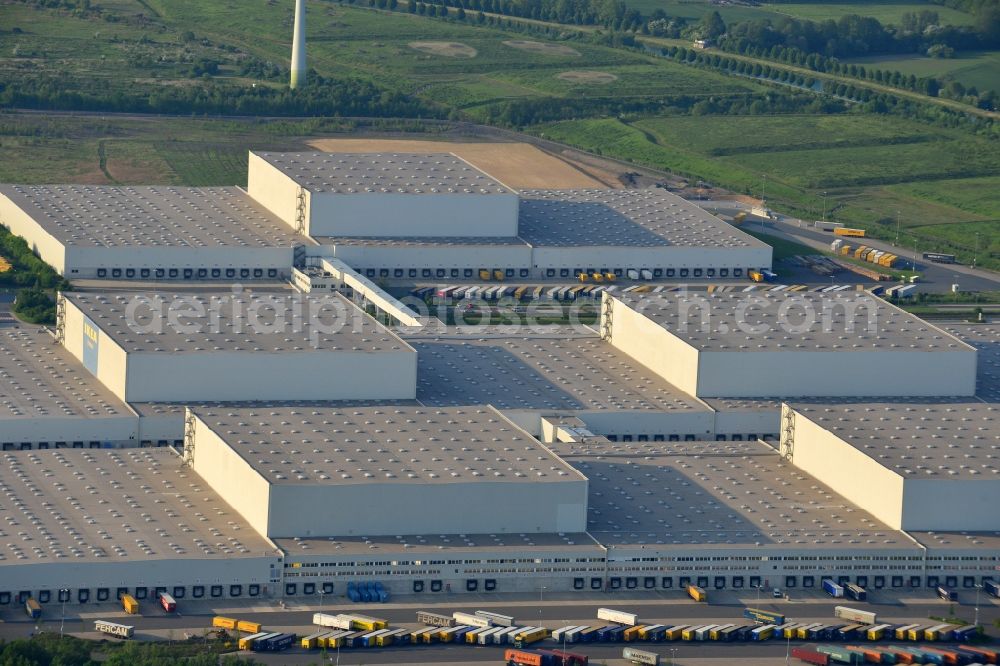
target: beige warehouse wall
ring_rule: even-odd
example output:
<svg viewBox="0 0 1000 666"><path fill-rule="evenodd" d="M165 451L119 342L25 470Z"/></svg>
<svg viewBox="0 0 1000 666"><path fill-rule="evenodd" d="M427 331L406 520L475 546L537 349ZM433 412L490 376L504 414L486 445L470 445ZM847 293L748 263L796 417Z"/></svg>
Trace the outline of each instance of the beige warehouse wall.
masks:
<svg viewBox="0 0 1000 666"><path fill-rule="evenodd" d="M794 412L794 430L791 460L793 464L826 485L852 503L865 510L894 529L903 529L904 483L900 475L888 469L849 444L797 412ZM781 450L786 451L789 441L789 433L783 429L781 435ZM784 405L783 414L791 407Z"/></svg>
<svg viewBox="0 0 1000 666"><path fill-rule="evenodd" d="M61 275L66 275L65 249L64 245L41 226L27 213L5 195L0 194L0 224L8 228L12 233L25 239L32 250Z"/></svg>
<svg viewBox="0 0 1000 666"><path fill-rule="evenodd" d="M732 269L771 268L771 247L706 248L669 246L637 247L580 245L575 247L538 247L533 250L533 264L541 268L610 268L654 269L659 268L702 268L729 269L732 278ZM581 238L580 243L586 243L589 239Z"/></svg>
<svg viewBox="0 0 1000 666"><path fill-rule="evenodd" d="M309 234L313 236L382 236L479 237L513 237L517 235L518 221L518 198L516 194L458 194L438 193L400 194L371 192L356 194L313 194L310 201Z"/></svg>
<svg viewBox="0 0 1000 666"><path fill-rule="evenodd" d="M691 395L696 395L698 386L698 351L644 315L630 308L617 299L605 294L603 299L610 299L612 304L612 327L610 343L667 381ZM605 310L602 314L602 321L608 316Z"/></svg>
<svg viewBox="0 0 1000 666"><path fill-rule="evenodd" d="M677 435L682 438L686 435L694 435L699 439L713 439L715 434L714 425L715 414L706 408L701 410L679 410L667 411L621 410L583 411L575 413L595 434L616 435L630 434L635 435Z"/></svg>
<svg viewBox="0 0 1000 666"><path fill-rule="evenodd" d="M418 268L459 268L485 269L502 268L530 268L532 264L532 250L526 245L509 245L479 246L457 245L446 247L428 247L338 245L324 247L333 248L332 255L358 270L369 268ZM462 275L460 279L469 280Z"/></svg>
<svg viewBox="0 0 1000 666"><path fill-rule="evenodd" d="M196 416L193 441L186 441L185 447L193 447L193 470L262 536L267 534L268 528L270 484L258 473L216 433Z"/></svg>
<svg viewBox="0 0 1000 666"><path fill-rule="evenodd" d="M909 478L905 484L902 529L920 531L1000 531L1000 515L997 510L1000 505L1000 479L983 477L952 478Z"/></svg>
<svg viewBox="0 0 1000 666"><path fill-rule="evenodd" d="M138 419L133 416L107 417L85 417L51 416L16 419L5 419L0 430L0 439L4 442L50 442L72 442L76 441L129 442L137 440L137 431Z"/></svg>
<svg viewBox="0 0 1000 666"><path fill-rule="evenodd" d="M58 623L60 612L56 591L63 588L72 590L91 589L91 603L95 600L95 589L108 587L112 592L119 587L131 588L164 586L170 589L176 585L225 585L224 592L228 596L228 584L260 583L263 587L269 583L272 566L279 567L280 563L277 553L256 553L239 557L228 557L221 554L213 558L183 557L167 557L167 553L160 553L158 557L135 557L102 562L88 561L63 562L53 559L49 563L5 564L3 570L6 585L0 584L3 590L15 592L27 590L37 594L38 590L50 590L53 602L43 608L43 621ZM153 608L156 603L152 598L139 602L145 610ZM187 600L177 600L182 609Z"/></svg>
<svg viewBox="0 0 1000 666"><path fill-rule="evenodd" d="M339 484L335 480L324 483L275 485L271 488L268 536L273 538L368 535L547 533L558 532L570 533L586 531L587 481L582 479L544 483L541 479L532 482L509 483L478 480L461 483L439 482L398 482L380 483L373 478L369 483ZM346 510L331 510L330 507L346 507Z"/></svg>
<svg viewBox="0 0 1000 666"><path fill-rule="evenodd" d="M297 200L299 187L291 178L259 156L250 151L248 161L248 184L247 191L250 196L294 229L296 225ZM306 191L306 221L308 218L309 193Z"/></svg>
<svg viewBox="0 0 1000 666"><path fill-rule="evenodd" d="M976 355L975 350L913 351L890 350L882 351L755 351L751 349L728 352L702 351L700 357L697 396L703 397L818 396L970 396L975 393Z"/></svg>
<svg viewBox="0 0 1000 666"><path fill-rule="evenodd" d="M288 275L293 262L294 249L290 246L284 247L244 247L240 246L186 247L175 246L171 247L116 247L112 248L98 247L67 247L66 256L67 267L77 272L71 275L78 278L96 277L98 268L112 269L117 268L153 269L158 268L221 268L274 268L279 270L279 275Z"/></svg>
<svg viewBox="0 0 1000 666"><path fill-rule="evenodd" d="M124 350L102 330L98 330L98 371L95 376L122 401L126 400L126 372L128 357ZM71 299L66 299L64 333L64 347L83 364L84 314Z"/></svg>
<svg viewBox="0 0 1000 666"><path fill-rule="evenodd" d="M416 353L407 347L397 352L310 351L273 353L261 352L135 353L129 356L127 391L129 401L142 402L206 400L335 400L358 399L414 399L416 394Z"/></svg>

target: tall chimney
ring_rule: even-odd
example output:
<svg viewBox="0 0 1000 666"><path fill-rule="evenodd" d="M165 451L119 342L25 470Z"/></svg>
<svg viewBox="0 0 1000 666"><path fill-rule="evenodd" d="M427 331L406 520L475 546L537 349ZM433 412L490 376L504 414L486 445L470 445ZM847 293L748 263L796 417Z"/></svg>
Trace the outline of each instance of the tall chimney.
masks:
<svg viewBox="0 0 1000 666"><path fill-rule="evenodd" d="M295 89L304 84L306 75L305 14L305 0L296 0L295 8L293 40L291 62L290 88Z"/></svg>

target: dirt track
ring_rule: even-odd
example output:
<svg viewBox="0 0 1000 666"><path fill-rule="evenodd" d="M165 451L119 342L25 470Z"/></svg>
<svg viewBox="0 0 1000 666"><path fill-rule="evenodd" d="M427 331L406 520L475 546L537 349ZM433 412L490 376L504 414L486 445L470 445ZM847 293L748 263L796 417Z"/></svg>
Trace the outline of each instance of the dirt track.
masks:
<svg viewBox="0 0 1000 666"><path fill-rule="evenodd" d="M510 187L516 189L544 188L549 189L572 188L596 188L621 187L615 174L600 171L590 166L577 166L525 143L427 141L408 139L316 139L308 143L321 151L350 153L369 152L409 152L413 153L448 152L456 155Z"/></svg>

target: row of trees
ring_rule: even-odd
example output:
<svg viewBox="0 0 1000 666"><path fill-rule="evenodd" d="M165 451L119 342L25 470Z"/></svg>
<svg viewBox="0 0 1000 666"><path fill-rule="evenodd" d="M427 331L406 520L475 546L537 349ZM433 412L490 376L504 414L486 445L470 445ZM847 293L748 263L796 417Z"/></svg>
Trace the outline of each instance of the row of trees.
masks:
<svg viewBox="0 0 1000 666"><path fill-rule="evenodd" d="M206 641L200 638L169 644L134 641L120 642L97 642L84 640L70 636L62 637L54 633L42 633L27 639L16 639L0 643L0 666L248 666L259 663L251 659L235 656L220 656L219 652L225 647L220 641Z"/></svg>
<svg viewBox="0 0 1000 666"><path fill-rule="evenodd" d="M935 45L943 45L958 50L1000 47L1000 4L993 0L969 0L967 10L976 14L975 26L942 25L937 11L927 10L905 14L899 26L885 26L875 18L849 14L835 20L815 21L786 17L776 21L765 19L737 22L727 28L718 13L709 14L700 24L693 26L681 17L672 17L660 8L647 17L621 0L443 0L437 4L455 8L570 24L602 26L614 30L681 36L697 36L710 39L725 36L730 48L741 51L749 47L768 49L776 45L796 48L805 52L841 57L854 57L874 54L922 52ZM380 4L385 3L391 8L396 0L377 0Z"/></svg>
<svg viewBox="0 0 1000 666"><path fill-rule="evenodd" d="M840 83L835 84L825 83L822 91L839 99L855 102L864 110L876 113L898 115L942 126L971 129L983 135L1000 137L1000 124L979 118L972 119L966 114L932 104L919 102L886 92L881 93L866 87ZM692 66L708 68L733 74L755 77L792 85L807 89L817 89L819 81L811 77L798 76L781 68L747 61L701 50L673 47L660 50L651 50L647 47L646 52L676 60ZM832 112L836 110L835 106L824 112Z"/></svg>
<svg viewBox="0 0 1000 666"><path fill-rule="evenodd" d="M980 91L974 87L966 88L957 82L944 80L934 77L917 77L913 74L905 75L897 71L879 69L856 64L842 63L837 59L814 53L808 53L792 47L774 46L769 49L748 48L743 55L771 60L818 72L870 81L880 84L931 96L947 97L983 109L995 109L998 101L998 94L993 90ZM681 48L682 52L689 51Z"/></svg>
<svg viewBox="0 0 1000 666"><path fill-rule="evenodd" d="M383 117L443 117L445 112L418 99L383 89L370 82L357 79L329 79L310 71L308 85L296 90L280 87L261 86L251 87L208 81L203 85L192 87L163 86L151 91L135 88L118 89L110 92L100 85L66 76L26 75L18 80L0 84L0 106L39 109L185 114L263 115L268 116L360 116Z"/></svg>

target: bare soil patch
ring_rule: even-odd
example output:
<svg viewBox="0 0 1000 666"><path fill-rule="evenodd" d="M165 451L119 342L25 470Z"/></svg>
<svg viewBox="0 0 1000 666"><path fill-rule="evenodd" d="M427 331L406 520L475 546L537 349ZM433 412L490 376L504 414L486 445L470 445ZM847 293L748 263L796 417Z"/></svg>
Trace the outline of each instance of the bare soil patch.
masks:
<svg viewBox="0 0 1000 666"><path fill-rule="evenodd" d="M508 40L501 43L507 46L528 52L545 55L564 56L581 56L580 52L566 45L540 42L527 40Z"/></svg>
<svg viewBox="0 0 1000 666"><path fill-rule="evenodd" d="M574 70L560 73L556 75L558 79L569 82L578 84L595 85L612 83L618 79L616 75L606 72L592 71Z"/></svg>
<svg viewBox="0 0 1000 666"><path fill-rule="evenodd" d="M470 46L456 42L430 41L415 41L408 44L413 49L429 54L450 57L474 58L477 54L477 50Z"/></svg>
<svg viewBox="0 0 1000 666"><path fill-rule="evenodd" d="M309 141L310 145L321 151L336 153L391 152L402 153L452 153L513 189L552 188L592 188L607 189L614 178L599 179L590 175L563 158L555 156L527 143L477 142L455 142L436 140L392 139L324 139Z"/></svg>

